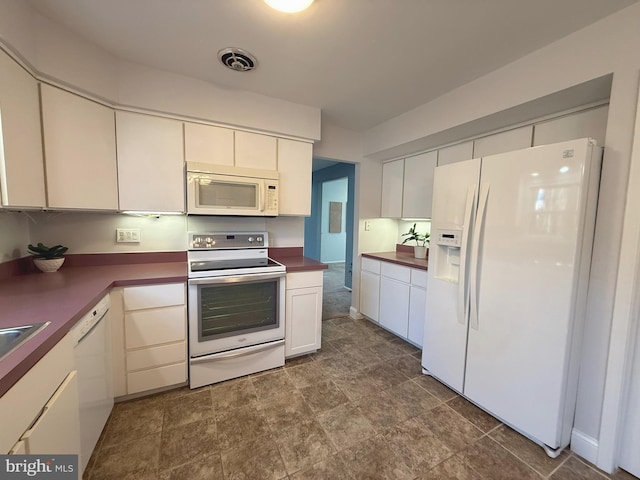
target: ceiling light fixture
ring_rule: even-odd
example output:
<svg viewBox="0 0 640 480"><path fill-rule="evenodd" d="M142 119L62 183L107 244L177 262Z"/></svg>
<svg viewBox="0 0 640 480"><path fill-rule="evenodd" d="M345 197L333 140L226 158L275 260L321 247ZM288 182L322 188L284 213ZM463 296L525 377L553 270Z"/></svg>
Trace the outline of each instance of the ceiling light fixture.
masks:
<svg viewBox="0 0 640 480"><path fill-rule="evenodd" d="M270 7L279 11L287 13L294 13L299 12L306 9L312 4L314 0L264 0Z"/></svg>

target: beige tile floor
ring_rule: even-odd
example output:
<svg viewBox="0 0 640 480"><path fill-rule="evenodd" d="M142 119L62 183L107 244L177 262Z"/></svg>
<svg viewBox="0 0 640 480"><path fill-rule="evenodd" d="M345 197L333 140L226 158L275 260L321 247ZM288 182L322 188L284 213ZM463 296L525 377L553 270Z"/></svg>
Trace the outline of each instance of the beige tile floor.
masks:
<svg viewBox="0 0 640 480"><path fill-rule="evenodd" d="M477 408L432 378L421 374L419 350L366 321L342 317L323 322L323 348L319 353L288 361L284 367L194 390L184 388L116 405L83 478L91 480L266 479L445 479L492 480L509 479L624 480L636 478L622 472L611 477L598 471L567 451L554 461L546 456L542 449Z"/></svg>

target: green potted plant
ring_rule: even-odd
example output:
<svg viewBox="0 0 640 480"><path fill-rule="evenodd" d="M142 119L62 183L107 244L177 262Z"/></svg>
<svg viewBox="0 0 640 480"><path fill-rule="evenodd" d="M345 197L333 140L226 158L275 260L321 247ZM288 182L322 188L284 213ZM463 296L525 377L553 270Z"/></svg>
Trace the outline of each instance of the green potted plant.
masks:
<svg viewBox="0 0 640 480"><path fill-rule="evenodd" d="M402 245L410 241L414 241L417 243L414 247L414 258L426 258L427 250L428 247L430 234L428 233L421 234L416 231L416 223L414 223L407 233L402 234L402 236L406 236L407 238L403 240Z"/></svg>
<svg viewBox="0 0 640 480"><path fill-rule="evenodd" d="M49 273L57 271L61 267L65 260L64 255L68 249L68 247L57 245L52 247L48 247L41 243L39 243L35 246L29 243L28 247L29 253L34 256L34 263L38 269L39 269L43 272Z"/></svg>

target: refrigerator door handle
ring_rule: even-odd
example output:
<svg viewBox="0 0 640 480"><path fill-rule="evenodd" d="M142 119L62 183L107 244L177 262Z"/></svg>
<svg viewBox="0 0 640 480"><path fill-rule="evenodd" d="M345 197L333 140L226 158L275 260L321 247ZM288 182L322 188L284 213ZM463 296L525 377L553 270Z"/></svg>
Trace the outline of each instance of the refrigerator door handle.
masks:
<svg viewBox="0 0 640 480"><path fill-rule="evenodd" d="M463 227L462 239L461 240L460 265L458 285L458 323L464 325L468 320L468 306L469 292L468 290L467 263L470 233L472 228L472 220L474 213L474 208L476 203L477 187L475 185L468 187Z"/></svg>
<svg viewBox="0 0 640 480"><path fill-rule="evenodd" d="M480 192L479 203L473 235L472 248L471 254L473 261L471 265L470 282L470 327L479 330L478 309L478 282L477 282L479 259L479 248L484 222L485 213L489 192L489 184L482 184Z"/></svg>

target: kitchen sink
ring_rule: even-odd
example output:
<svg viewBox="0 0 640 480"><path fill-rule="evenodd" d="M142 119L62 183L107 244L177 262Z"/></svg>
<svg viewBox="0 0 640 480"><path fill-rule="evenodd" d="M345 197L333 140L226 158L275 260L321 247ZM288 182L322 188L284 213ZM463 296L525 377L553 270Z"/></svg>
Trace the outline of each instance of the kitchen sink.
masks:
<svg viewBox="0 0 640 480"><path fill-rule="evenodd" d="M0 360L33 335L46 327L51 322L44 322L0 329Z"/></svg>

